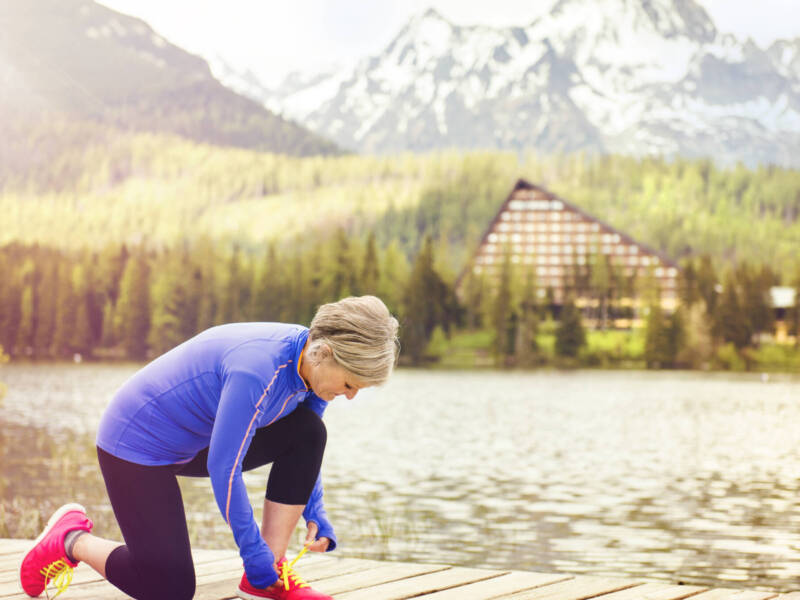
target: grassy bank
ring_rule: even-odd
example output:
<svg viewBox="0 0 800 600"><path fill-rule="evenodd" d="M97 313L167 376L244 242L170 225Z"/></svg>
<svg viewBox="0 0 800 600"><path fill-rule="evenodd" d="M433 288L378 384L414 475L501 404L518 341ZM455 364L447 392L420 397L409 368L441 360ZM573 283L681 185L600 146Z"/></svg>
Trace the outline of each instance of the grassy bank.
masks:
<svg viewBox="0 0 800 600"><path fill-rule="evenodd" d="M555 354L555 322L544 322L536 337L537 353L534 367L569 367L623 369L645 369L645 330L619 331L588 331L586 343L576 360L566 361ZM469 368L494 368L503 365L503 360L492 353L493 332L487 330L454 332L449 338L436 334L429 347L433 366L440 368L464 369ZM705 368L715 370L800 373L800 347L770 343L765 343L756 348L747 348L739 352L730 345L721 346Z"/></svg>

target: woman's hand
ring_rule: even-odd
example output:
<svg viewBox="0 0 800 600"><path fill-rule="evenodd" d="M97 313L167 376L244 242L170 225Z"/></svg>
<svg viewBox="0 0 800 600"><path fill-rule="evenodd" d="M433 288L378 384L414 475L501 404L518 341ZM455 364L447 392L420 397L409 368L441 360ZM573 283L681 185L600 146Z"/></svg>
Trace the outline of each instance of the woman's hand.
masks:
<svg viewBox="0 0 800 600"><path fill-rule="evenodd" d="M316 522L310 521L308 524L308 532L304 544L310 550L316 552L324 552L328 549L330 541L328 537L323 537L316 539L319 528Z"/></svg>

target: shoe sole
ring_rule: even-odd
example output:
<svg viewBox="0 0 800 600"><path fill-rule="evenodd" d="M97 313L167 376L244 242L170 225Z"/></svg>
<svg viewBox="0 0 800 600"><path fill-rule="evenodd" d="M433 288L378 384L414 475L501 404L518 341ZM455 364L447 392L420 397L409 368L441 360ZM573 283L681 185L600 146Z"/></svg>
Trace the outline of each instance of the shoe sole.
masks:
<svg viewBox="0 0 800 600"><path fill-rule="evenodd" d="M244 600L269 600L269 598L265 596L257 596L240 589L237 589L237 596Z"/></svg>
<svg viewBox="0 0 800 600"><path fill-rule="evenodd" d="M50 517L43 531L36 539L31 547L26 553L20 563L19 571L22 571L22 566L25 562L34 548L47 536L59 519L67 513L76 510L86 514L86 509L82 505L75 503L70 503L62 506Z"/></svg>

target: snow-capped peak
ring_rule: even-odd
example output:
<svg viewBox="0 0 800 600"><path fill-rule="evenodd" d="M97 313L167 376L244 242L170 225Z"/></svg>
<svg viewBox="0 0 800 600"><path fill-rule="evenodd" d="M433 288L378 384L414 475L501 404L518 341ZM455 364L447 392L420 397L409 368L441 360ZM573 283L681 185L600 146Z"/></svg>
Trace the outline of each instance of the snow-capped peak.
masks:
<svg viewBox="0 0 800 600"><path fill-rule="evenodd" d="M767 52L748 40L720 34L704 9L694 0L560 0L550 12L526 26L499 28L453 24L432 8L413 17L378 55L366 58L354 67L304 81L297 79L277 92L261 97L262 101L345 147L371 152L432 149L446 147L535 148L544 151L595 150L642 154L714 155L718 159L797 163L795 149L800 141L800 40L773 45Z"/></svg>

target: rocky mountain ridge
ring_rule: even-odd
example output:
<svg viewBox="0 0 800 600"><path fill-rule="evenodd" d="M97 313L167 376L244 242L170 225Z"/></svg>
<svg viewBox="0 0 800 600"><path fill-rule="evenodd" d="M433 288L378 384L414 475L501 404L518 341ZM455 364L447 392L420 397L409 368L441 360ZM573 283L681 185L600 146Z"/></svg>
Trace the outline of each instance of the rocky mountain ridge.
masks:
<svg viewBox="0 0 800 600"><path fill-rule="evenodd" d="M444 148L493 148L550 153L580 151L693 157L708 156L723 164L737 162L800 166L800 44L800 39L778 41L764 50L750 40L719 32L705 10L693 0L560 0L547 15L525 26L501 28L455 25L431 8L411 19L381 53L364 59L352 69L315 75L293 74L274 90L250 82L248 90L234 69L215 68L215 75L230 86L346 148L367 152L425 151Z"/></svg>

